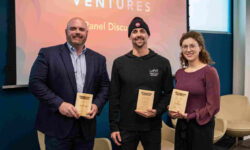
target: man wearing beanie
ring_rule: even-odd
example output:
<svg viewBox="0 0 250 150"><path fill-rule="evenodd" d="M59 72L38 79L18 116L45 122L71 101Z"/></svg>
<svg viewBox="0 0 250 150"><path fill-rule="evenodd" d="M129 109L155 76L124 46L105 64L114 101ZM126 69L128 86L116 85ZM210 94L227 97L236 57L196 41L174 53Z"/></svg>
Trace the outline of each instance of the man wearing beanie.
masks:
<svg viewBox="0 0 250 150"><path fill-rule="evenodd" d="M128 36L132 43L133 49L126 54L114 60L111 78L109 115L111 135L111 137L116 144L123 150L136 150L140 140L145 150L161 150L161 128L162 122L161 115L165 112L171 96L173 84L171 69L169 60L159 55L149 48L147 42L150 35L150 31L148 26L141 17L135 17L131 22L128 29ZM154 95L153 108L146 111L137 111L136 109L139 89L153 91Z"/></svg>

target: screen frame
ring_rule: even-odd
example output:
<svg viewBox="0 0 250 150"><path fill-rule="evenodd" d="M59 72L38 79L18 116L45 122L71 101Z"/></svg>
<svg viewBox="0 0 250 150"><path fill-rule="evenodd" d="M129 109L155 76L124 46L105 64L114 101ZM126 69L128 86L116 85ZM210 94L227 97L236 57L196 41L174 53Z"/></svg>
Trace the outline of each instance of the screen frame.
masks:
<svg viewBox="0 0 250 150"><path fill-rule="evenodd" d="M4 85L2 87L3 90L9 89L22 88L28 88L28 84L18 85L17 84L17 77L16 73L17 69L16 63L16 31L15 12L15 0L9 0L9 7L10 5L9 13L8 32L8 39L7 58L7 63L5 67L6 73L6 77ZM188 32L190 28L189 23L189 0L186 0L186 28Z"/></svg>

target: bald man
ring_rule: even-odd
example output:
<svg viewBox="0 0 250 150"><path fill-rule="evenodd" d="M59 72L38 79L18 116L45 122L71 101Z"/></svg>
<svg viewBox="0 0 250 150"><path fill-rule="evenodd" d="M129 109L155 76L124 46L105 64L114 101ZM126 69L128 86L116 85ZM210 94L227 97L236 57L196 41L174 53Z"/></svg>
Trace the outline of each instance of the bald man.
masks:
<svg viewBox="0 0 250 150"><path fill-rule="evenodd" d="M100 113L107 99L109 86L109 80L106 67L106 61L105 57L84 46L87 39L88 29L85 21L80 18L72 18L69 21L65 30L67 42L64 44L54 46L41 49L32 67L29 80L29 88L34 95L40 102L35 125L35 128L45 134L45 138L46 150L93 150L94 140L96 132L96 114ZM75 107L76 93L85 93L94 95L90 111L86 117L81 117Z"/></svg>

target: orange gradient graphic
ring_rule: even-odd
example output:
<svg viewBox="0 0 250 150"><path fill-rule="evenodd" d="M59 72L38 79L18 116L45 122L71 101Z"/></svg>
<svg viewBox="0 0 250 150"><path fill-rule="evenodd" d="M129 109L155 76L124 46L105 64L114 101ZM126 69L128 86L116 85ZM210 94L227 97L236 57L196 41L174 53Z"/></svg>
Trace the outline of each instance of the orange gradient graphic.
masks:
<svg viewBox="0 0 250 150"><path fill-rule="evenodd" d="M179 55L180 49L178 43L182 33L186 31L186 0L100 0L16 0L16 39L17 61L17 84L27 84L30 69L40 49L41 48L61 44L66 42L65 31L66 25L69 19L73 17L81 17L87 21L89 29L88 40L87 38L86 46L104 55L107 59L107 68L110 75L112 64L114 59L128 52L132 49L132 44L128 37L128 26L131 20L136 16L142 17L148 25L151 33L148 43L148 46L159 54L168 58L172 66L173 74L179 67Z"/></svg>

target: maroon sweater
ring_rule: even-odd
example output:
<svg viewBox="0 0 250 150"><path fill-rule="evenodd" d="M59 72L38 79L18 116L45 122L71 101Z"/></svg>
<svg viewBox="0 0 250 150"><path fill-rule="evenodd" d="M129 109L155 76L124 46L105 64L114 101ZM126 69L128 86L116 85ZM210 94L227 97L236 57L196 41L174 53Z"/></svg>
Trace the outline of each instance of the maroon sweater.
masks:
<svg viewBox="0 0 250 150"><path fill-rule="evenodd" d="M187 117L188 122L191 119L196 119L196 120L199 125L203 125L209 122L214 115L219 111L220 105L220 86L219 77L217 72L215 68L209 65L206 65L206 66L194 72L185 72L184 69L180 69L177 71L175 76L176 84L175 88L178 89L188 91L189 93L186 109Z"/></svg>

